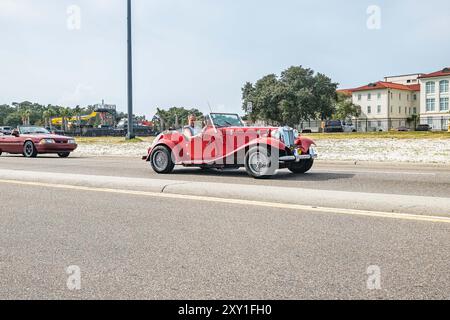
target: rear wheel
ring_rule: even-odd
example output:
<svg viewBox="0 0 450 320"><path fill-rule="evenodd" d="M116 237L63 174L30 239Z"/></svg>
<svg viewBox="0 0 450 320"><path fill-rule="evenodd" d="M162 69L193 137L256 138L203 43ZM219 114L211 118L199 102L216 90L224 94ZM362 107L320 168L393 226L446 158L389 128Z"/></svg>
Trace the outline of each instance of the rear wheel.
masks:
<svg viewBox="0 0 450 320"><path fill-rule="evenodd" d="M313 166L314 162L314 159L310 159L306 160L301 160L300 162L292 164L289 166L289 170L293 173L298 174L303 174L309 171L310 171Z"/></svg>
<svg viewBox="0 0 450 320"><path fill-rule="evenodd" d="M70 156L70 152L61 152L57 154L59 155L58 156L61 158L68 158Z"/></svg>
<svg viewBox="0 0 450 320"><path fill-rule="evenodd" d="M27 158L36 158L38 153L36 148L32 141L26 141L23 148L23 155Z"/></svg>
<svg viewBox="0 0 450 320"><path fill-rule="evenodd" d="M173 172L175 165L173 161L172 160L172 153L167 147L163 146L157 146L152 152L150 158L150 162L153 169L156 173L161 174L168 174L172 172Z"/></svg>
<svg viewBox="0 0 450 320"><path fill-rule="evenodd" d="M264 147L254 147L248 151L245 161L245 167L248 174L252 177L256 179L267 179L271 177L275 174L276 169L274 167L272 162L272 158L270 152Z"/></svg>

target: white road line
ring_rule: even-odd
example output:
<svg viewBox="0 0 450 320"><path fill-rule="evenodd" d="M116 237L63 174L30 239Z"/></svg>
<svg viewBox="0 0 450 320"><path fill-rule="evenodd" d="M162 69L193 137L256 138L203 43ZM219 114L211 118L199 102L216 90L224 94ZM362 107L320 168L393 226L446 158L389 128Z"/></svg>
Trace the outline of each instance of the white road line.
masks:
<svg viewBox="0 0 450 320"><path fill-rule="evenodd" d="M437 174L435 173L424 173L393 171L374 171L366 170L368 171L342 170L335 170L331 169L333 170L315 170L312 172L329 173L343 173L364 174L388 174L409 175L430 176L437 176Z"/></svg>
<svg viewBox="0 0 450 320"><path fill-rule="evenodd" d="M189 195L173 194L150 192L116 189L112 189L89 187L68 185L18 181L10 180L0 180L1 184L10 184L60 189L94 192L120 194L149 197L199 201L252 206L265 207L313 212L330 213L335 214L384 218L403 220L442 223L450 223L450 218L437 216L419 215L400 213L380 212L376 211L334 208L303 205L277 203L235 199L229 199L213 197L195 196Z"/></svg>

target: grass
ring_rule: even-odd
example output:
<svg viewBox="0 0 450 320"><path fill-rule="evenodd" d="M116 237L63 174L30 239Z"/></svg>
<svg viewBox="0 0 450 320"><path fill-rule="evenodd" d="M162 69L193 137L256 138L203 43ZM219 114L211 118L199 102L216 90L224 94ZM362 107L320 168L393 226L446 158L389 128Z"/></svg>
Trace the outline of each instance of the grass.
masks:
<svg viewBox="0 0 450 320"><path fill-rule="evenodd" d="M353 133L313 134L304 134L304 136L310 137L316 140L341 140L364 139L450 139L450 132L375 132L373 133ZM155 137L143 137L127 140L122 137L81 137L76 139L79 144L96 144L119 145L139 143L145 142L151 144Z"/></svg>
<svg viewBox="0 0 450 320"><path fill-rule="evenodd" d="M130 144L146 142L150 143L153 141L154 137L137 138L131 140L127 140L123 137L78 137L80 138L76 138L77 143L82 144L110 144L117 145L126 144Z"/></svg>
<svg viewBox="0 0 450 320"><path fill-rule="evenodd" d="M450 132L374 132L372 133L336 133L324 134L326 133L318 134L303 134L317 140L341 140L364 139L450 139Z"/></svg>

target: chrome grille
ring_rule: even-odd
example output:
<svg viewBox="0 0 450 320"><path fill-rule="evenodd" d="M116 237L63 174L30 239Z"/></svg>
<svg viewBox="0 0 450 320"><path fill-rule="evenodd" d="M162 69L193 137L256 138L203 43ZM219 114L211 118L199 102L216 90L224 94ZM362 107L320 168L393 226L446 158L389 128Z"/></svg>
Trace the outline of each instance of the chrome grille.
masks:
<svg viewBox="0 0 450 320"><path fill-rule="evenodd" d="M294 130L289 128L283 128L282 131L283 132L282 136L283 138L283 142L287 147L291 147L295 145L295 139Z"/></svg>

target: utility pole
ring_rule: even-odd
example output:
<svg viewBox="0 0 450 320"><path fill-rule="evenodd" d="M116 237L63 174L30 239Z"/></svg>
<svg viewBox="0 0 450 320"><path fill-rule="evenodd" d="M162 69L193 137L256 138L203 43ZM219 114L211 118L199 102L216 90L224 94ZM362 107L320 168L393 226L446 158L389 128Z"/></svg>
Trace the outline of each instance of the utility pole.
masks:
<svg viewBox="0 0 450 320"><path fill-rule="evenodd" d="M127 139L135 139L134 129L133 108L133 75L132 52L132 11L131 0L127 0L127 10L128 14L127 19L127 24L128 32L127 30L128 40L127 44L128 48L128 128Z"/></svg>

